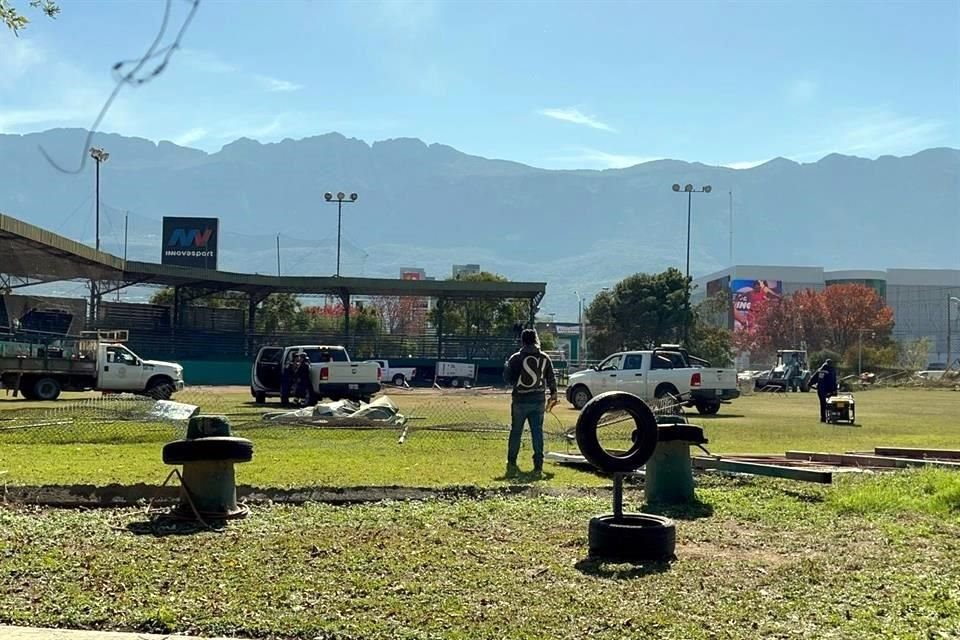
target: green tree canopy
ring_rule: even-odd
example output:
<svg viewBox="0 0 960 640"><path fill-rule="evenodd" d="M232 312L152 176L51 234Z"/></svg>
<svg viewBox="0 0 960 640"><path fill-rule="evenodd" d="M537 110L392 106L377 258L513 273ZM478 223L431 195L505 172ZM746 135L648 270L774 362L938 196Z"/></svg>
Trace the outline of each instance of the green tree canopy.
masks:
<svg viewBox="0 0 960 640"><path fill-rule="evenodd" d="M686 319L691 316L685 308L686 296L686 277L676 268L670 268L658 274L637 273L626 278L612 288L597 295L586 311L586 317L594 331L590 344L590 352L596 354L606 354L623 349L638 349L651 348L665 342L677 342L681 336Z"/></svg>
<svg viewBox="0 0 960 640"><path fill-rule="evenodd" d="M11 0L0 0L0 21L4 24L16 35L29 24L29 19L24 15L19 13L13 5ZM29 6L35 8L39 9L50 18L55 18L61 10L54 0L29 0Z"/></svg>
<svg viewBox="0 0 960 640"><path fill-rule="evenodd" d="M443 328L445 333L475 338L481 337L508 336L513 334L513 328L516 323L526 323L529 318L529 303L521 300L476 299L452 299L445 302L443 309ZM461 282L509 282L507 278L493 273L483 272L459 278ZM440 309L436 308L431 311L431 320L436 327L438 325Z"/></svg>

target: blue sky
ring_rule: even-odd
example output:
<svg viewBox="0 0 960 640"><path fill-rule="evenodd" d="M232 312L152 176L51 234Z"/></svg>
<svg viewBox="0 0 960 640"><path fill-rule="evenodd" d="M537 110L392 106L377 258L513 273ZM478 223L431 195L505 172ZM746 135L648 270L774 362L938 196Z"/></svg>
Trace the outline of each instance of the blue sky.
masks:
<svg viewBox="0 0 960 640"><path fill-rule="evenodd" d="M780 155L805 163L832 152L870 157L908 154L933 146L960 147L960 2L952 0L897 2L498 2L371 0L364 2L203 0L182 46L165 72L147 85L124 88L102 129L216 151L241 135L266 142L336 131L368 141L404 136L448 144L466 152L552 168L610 168L665 157L745 168ZM146 49L160 21L165 0L62 0L62 15L52 21L14 0L34 21L18 38L0 33L0 133L19 133L61 126L88 126L112 87L111 68L116 61L136 57ZM189 9L187 0L172 0L174 29Z"/></svg>

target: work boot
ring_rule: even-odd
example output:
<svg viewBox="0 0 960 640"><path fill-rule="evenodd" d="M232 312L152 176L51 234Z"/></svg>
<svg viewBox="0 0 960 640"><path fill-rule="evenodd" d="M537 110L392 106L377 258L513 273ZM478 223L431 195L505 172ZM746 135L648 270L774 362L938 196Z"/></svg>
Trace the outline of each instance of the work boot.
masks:
<svg viewBox="0 0 960 640"><path fill-rule="evenodd" d="M516 463L508 463L506 468L505 477L510 478L515 478L520 474L520 470Z"/></svg>

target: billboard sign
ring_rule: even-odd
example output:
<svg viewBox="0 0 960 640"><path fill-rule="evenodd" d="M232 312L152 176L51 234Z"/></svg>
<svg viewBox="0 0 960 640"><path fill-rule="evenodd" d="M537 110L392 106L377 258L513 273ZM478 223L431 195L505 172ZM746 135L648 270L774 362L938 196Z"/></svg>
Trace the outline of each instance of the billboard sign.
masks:
<svg viewBox="0 0 960 640"><path fill-rule="evenodd" d="M218 239L218 218L165 217L163 218L162 251L161 264L210 269L217 269Z"/></svg>
<svg viewBox="0 0 960 640"><path fill-rule="evenodd" d="M782 281L776 280L763 280L739 279L731 281L732 303L735 331L747 330L752 326L759 304L763 302L782 298Z"/></svg>

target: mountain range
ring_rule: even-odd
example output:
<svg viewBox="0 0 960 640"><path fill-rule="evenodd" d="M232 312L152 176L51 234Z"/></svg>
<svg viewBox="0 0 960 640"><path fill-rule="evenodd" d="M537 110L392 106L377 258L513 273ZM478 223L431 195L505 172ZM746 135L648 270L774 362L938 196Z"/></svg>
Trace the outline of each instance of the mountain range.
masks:
<svg viewBox="0 0 960 640"><path fill-rule="evenodd" d="M97 133L91 143L111 153L101 170L101 233L104 250L133 259L160 261L160 219L167 214L220 217L220 269L276 274L279 243L282 274L330 275L336 264L337 208L324 202L324 191L358 192L358 202L343 206L343 275L398 277L401 268L420 267L436 278L448 278L453 263L475 263L513 279L548 282L544 309L563 319L576 318L575 290L585 297L631 273L685 266L687 197L672 191L672 184L712 185L712 192L692 195L691 272L696 277L729 265L732 230L734 264L818 265L827 268L960 268L960 149L934 148L906 157L883 156L874 160L833 154L807 165L779 158L749 169L733 169L672 160L652 161L624 169L559 171L467 155L448 146L404 138L368 143L335 133L267 144L242 137L213 154L164 142ZM54 167L39 150L72 171L84 157L86 130L57 129L22 135L0 135L0 211L83 242L94 242L94 164L88 159L81 171L66 173Z"/></svg>

